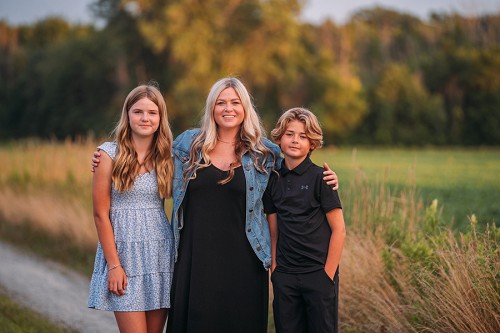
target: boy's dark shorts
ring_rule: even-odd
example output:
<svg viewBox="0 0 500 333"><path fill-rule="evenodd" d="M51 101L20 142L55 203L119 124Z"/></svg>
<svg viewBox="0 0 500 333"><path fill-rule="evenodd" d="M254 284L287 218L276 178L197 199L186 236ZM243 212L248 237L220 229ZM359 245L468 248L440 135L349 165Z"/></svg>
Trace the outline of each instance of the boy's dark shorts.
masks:
<svg viewBox="0 0 500 333"><path fill-rule="evenodd" d="M338 333L338 298L339 284L338 269L332 281L323 269L309 273L303 273L293 274L274 271L271 276L271 280L273 284L274 297L273 306L274 319L277 333L295 333L299 332L316 333L323 332L334 333Z"/></svg>

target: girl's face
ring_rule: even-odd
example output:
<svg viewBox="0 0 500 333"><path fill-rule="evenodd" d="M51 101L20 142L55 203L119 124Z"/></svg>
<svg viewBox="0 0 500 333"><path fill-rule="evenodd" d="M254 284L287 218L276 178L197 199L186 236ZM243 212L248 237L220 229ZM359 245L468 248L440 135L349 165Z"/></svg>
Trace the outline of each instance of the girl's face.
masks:
<svg viewBox="0 0 500 333"><path fill-rule="evenodd" d="M160 122L160 118L159 109L157 105L146 97L139 100L130 108L128 112L129 124L133 134L140 137L146 137L153 136L158 129Z"/></svg>
<svg viewBox="0 0 500 333"><path fill-rule="evenodd" d="M303 122L296 120L292 120L287 126L285 132L279 140L278 142L285 157L285 159L291 159L301 161L305 159L309 153L314 148L306 134L306 130L305 125Z"/></svg>
<svg viewBox="0 0 500 333"><path fill-rule="evenodd" d="M215 121L220 129L227 128L225 129L239 128L243 122L245 113L242 103L234 88L230 87L223 90L218 97L215 103L213 112Z"/></svg>

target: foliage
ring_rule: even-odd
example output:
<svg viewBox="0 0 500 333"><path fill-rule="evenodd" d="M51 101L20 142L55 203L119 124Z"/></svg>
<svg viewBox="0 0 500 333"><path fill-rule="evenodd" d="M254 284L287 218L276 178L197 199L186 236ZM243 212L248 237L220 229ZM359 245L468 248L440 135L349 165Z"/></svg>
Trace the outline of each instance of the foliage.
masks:
<svg viewBox="0 0 500 333"><path fill-rule="evenodd" d="M270 129L283 110L298 105L311 108L320 117L327 142L416 145L436 144L498 145L500 141L500 83L496 74L500 69L500 14L473 18L435 13L426 22L410 15L378 7L360 10L342 27L328 20L316 25L303 23L298 19L304 2L293 0L174 1L96 0L93 4L94 14L104 20L105 26L99 30L91 26L74 26L60 18L48 18L27 26L14 27L0 21L0 139L27 137L63 138L96 133L108 133L116 120L124 97L133 86L152 79L158 81L167 99L170 120L175 133L196 125L209 87L218 78L229 75L239 76L249 86L266 127Z"/></svg>
<svg viewBox="0 0 500 333"><path fill-rule="evenodd" d="M366 123L369 133L373 133L373 139L375 143L388 144L395 143L408 145L415 144L419 145L426 144L441 144L446 141L442 130L447 120L441 99L437 96L431 96L426 90L421 81L416 75L412 74L406 66L402 65L391 64L384 68L374 91L371 112L367 119L371 120Z"/></svg>

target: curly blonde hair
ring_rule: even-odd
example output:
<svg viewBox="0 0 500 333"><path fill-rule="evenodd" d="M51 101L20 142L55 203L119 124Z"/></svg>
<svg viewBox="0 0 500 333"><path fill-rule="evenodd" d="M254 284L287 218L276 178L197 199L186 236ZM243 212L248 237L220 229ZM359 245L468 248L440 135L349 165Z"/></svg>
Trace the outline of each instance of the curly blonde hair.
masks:
<svg viewBox="0 0 500 333"><path fill-rule="evenodd" d="M240 99L244 110L244 119L240 128L238 141L235 146L235 153L238 159L231 164L228 176L219 182L219 184L225 184L231 181L234 176L234 169L241 164L241 159L246 150L251 154L255 168L260 172L268 173L264 165L268 155L271 154L275 158L271 151L266 147L262 141L265 135L260 119L256 111L249 94L245 86L239 79L232 77L226 77L216 82L212 87L207 97L203 116L200 127L200 132L194 140L191 148L189 160L185 163L189 165L184 174L186 180L189 173L194 170L191 180L196 178L196 171L211 165L209 154L215 147L217 143L217 126L214 116L213 111L218 97L222 91L228 88L233 88Z"/></svg>
<svg viewBox="0 0 500 333"><path fill-rule="evenodd" d="M289 123L295 120L304 123L307 137L314 148L309 152L309 156L314 149L321 148L323 144L323 136L321 127L317 118L312 112L307 109L299 107L295 107L284 112L278 120L275 127L271 132L271 137L275 142L279 141L286 131Z"/></svg>
<svg viewBox="0 0 500 333"><path fill-rule="evenodd" d="M137 155L132 140L132 132L129 123L128 111L137 102L143 98L146 98L156 104L159 110L160 120L158 129L154 135L151 150L146 157L142 164L151 163L155 171L158 184L158 192L162 198L171 198L172 190L173 165L172 152L172 133L168 121L165 101L161 93L153 83L138 86L131 91L126 98L123 106L120 119L113 132L115 141L117 142L118 148L117 154L113 165L112 180L117 191L121 192L132 189L134 182L140 171L140 166Z"/></svg>

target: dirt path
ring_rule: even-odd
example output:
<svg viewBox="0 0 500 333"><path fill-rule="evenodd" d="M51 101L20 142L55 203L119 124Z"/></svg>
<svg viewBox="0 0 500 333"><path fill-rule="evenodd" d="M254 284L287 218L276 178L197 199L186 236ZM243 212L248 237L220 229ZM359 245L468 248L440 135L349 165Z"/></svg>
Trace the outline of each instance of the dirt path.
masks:
<svg viewBox="0 0 500 333"><path fill-rule="evenodd" d="M87 309L87 303L89 279L82 276L58 264L46 261L19 251L11 246L0 242L0 284L8 293L11 298L17 302L40 313L61 326L70 328L83 333L97 333L118 332L112 312L99 311Z"/></svg>

